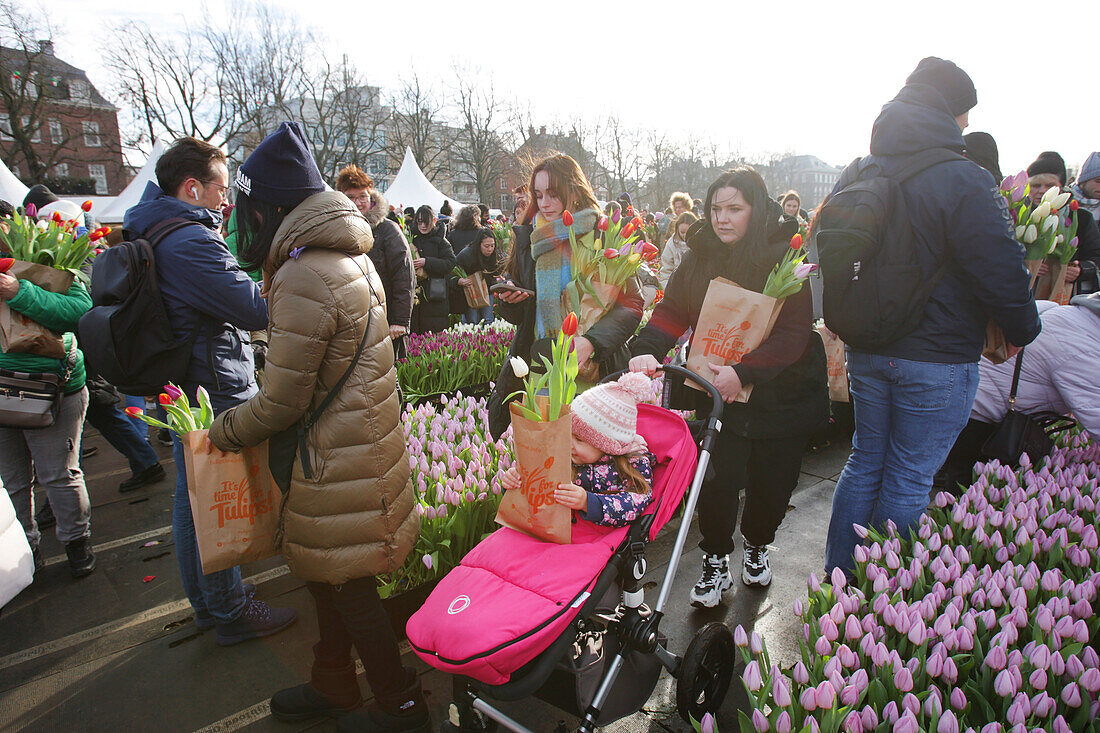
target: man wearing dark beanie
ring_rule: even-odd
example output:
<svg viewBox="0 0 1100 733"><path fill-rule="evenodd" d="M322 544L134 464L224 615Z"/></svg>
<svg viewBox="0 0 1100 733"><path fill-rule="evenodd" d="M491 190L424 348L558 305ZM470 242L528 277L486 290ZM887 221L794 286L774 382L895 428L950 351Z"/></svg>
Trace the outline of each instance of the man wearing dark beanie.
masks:
<svg viewBox="0 0 1100 733"><path fill-rule="evenodd" d="M969 417L978 384L978 363L990 320L1000 327L1009 343L1024 346L1037 336L1040 326L1023 261L1023 247L1016 241L1006 204L991 173L961 155L966 148L962 134L978 96L971 78L952 62L930 56L920 61L897 96L884 106L872 129L870 155L850 165L833 192L843 191L831 213L828 202L819 213L825 231L827 218L858 220L859 213L842 202L859 198L859 189L845 190L855 182L886 176L898 185L912 235L910 252L891 252L899 261L912 263L908 272L886 270L847 260L850 275L836 268L832 283L871 278L892 294L914 281L928 285L914 294L915 306L891 304L916 317L912 328L883 330L874 346L849 344L847 365L856 421L853 449L836 488L827 542L826 568L854 572L853 548L859 543L853 524L883 530L891 520L903 535L909 535L928 506L932 481ZM855 233L817 242L822 257L855 237ZM823 292L827 326L830 320L830 276L826 271ZM886 220L904 226L900 210L885 215Z"/></svg>

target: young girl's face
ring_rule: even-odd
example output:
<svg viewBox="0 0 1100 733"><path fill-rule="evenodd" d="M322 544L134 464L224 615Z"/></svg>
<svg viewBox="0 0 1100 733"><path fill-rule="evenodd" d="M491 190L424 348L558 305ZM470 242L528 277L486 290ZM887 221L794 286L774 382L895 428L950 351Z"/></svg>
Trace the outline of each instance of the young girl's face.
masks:
<svg viewBox="0 0 1100 733"><path fill-rule="evenodd" d="M604 457L604 453L587 442L581 439L574 434L572 438L571 457L572 463L576 465L585 465L595 463Z"/></svg>

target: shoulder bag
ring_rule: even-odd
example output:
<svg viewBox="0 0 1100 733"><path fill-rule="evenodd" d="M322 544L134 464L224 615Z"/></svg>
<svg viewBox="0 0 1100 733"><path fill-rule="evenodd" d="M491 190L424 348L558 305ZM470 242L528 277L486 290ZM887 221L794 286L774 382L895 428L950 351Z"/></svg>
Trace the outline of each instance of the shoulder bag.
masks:
<svg viewBox="0 0 1100 733"><path fill-rule="evenodd" d="M41 373L21 372L0 368L0 427L20 429L38 429L53 426L60 410L65 388L75 367L77 346L75 334L72 338L62 373Z"/></svg>

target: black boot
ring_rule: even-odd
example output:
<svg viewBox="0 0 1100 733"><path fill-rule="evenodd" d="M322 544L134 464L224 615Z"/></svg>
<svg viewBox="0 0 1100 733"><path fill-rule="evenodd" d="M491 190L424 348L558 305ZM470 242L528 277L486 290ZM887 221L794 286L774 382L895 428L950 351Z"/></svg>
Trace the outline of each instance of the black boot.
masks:
<svg viewBox="0 0 1100 733"><path fill-rule="evenodd" d="M360 707L363 702L353 663L349 662L348 666L338 669L320 669L314 664L310 682L276 692L270 700L272 715L279 720L288 722L301 721L320 716L339 717Z"/></svg>
<svg viewBox="0 0 1100 733"><path fill-rule="evenodd" d="M359 711L345 715L339 719L337 728L340 733L424 733L430 730L430 716L420 683L412 669L406 667L407 685L399 693L386 699L382 699Z"/></svg>
<svg viewBox="0 0 1100 733"><path fill-rule="evenodd" d="M90 574L95 568L96 560L86 537L66 543L65 548L71 575L75 578L81 578Z"/></svg>

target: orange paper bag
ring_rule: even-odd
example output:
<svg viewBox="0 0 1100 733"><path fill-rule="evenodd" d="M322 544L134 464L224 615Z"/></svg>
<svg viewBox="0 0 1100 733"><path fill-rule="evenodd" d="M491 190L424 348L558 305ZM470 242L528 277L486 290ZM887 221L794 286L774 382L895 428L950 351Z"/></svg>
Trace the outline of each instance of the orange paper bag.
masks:
<svg viewBox="0 0 1100 733"><path fill-rule="evenodd" d="M5 353L28 353L51 358L64 358L66 354L62 335L13 310L5 302L0 304L0 349ZM74 277L70 272L42 265L16 260L7 272L17 279L26 280L50 292L66 293L72 285Z"/></svg>
<svg viewBox="0 0 1100 733"><path fill-rule="evenodd" d="M555 502L553 495L559 484L572 482L571 448L572 432L570 411L566 406L557 420L546 422L537 422L525 418L515 404L510 404L510 409L517 463L522 479L521 488L504 491L496 518L499 524L550 542L565 544L571 543L572 510Z"/></svg>
<svg viewBox="0 0 1100 733"><path fill-rule="evenodd" d="M467 303L470 308L478 308L487 307L491 304L489 291L482 273L476 272L469 276L471 284L467 286L463 286L464 293Z"/></svg>
<svg viewBox="0 0 1100 733"><path fill-rule="evenodd" d="M724 278L715 278L709 285L692 339L686 367L708 381L713 383L714 373L707 364L726 365L738 364L745 354L755 349L768 338L781 309L782 301L744 288ZM734 401L747 403L752 391L752 385L744 385Z"/></svg>
<svg viewBox="0 0 1100 733"><path fill-rule="evenodd" d="M846 365L845 345L842 340L822 325L816 328L823 341L827 360L827 367L830 401L846 403L850 402L849 386Z"/></svg>
<svg viewBox="0 0 1100 733"><path fill-rule="evenodd" d="M240 453L208 454L205 447L208 430L196 430L182 436L185 457L189 497L203 574L207 574L276 555L275 539L279 521L279 493L268 466L268 445L266 441L258 446L245 448Z"/></svg>
<svg viewBox="0 0 1100 733"><path fill-rule="evenodd" d="M1050 291L1046 294L1048 299L1060 305L1068 305L1070 300L1073 295L1074 283L1066 282L1066 276L1069 263L1063 264L1056 258L1050 258L1048 262L1050 281Z"/></svg>

